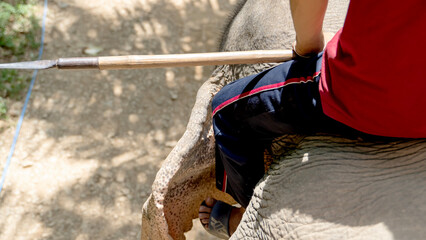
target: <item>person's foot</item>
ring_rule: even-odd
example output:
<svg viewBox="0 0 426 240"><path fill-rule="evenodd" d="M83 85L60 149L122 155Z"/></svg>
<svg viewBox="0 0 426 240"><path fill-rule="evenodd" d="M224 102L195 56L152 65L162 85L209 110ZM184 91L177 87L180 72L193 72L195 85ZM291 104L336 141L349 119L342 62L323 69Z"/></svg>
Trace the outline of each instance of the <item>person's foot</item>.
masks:
<svg viewBox="0 0 426 240"><path fill-rule="evenodd" d="M215 205L217 201L216 199L212 198L206 198L204 202L206 204L201 204L199 210L199 218L201 222L205 229L208 229L208 226L212 209ZM230 236L234 233L238 226L242 218L243 214L246 210L243 208L232 207L231 213L229 219L229 229L228 229Z"/></svg>

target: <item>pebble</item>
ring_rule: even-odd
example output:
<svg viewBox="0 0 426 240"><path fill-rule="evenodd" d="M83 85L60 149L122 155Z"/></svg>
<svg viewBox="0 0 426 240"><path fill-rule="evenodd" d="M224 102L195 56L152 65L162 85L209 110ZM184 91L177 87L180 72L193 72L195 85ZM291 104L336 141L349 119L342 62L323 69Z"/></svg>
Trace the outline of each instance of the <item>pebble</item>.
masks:
<svg viewBox="0 0 426 240"><path fill-rule="evenodd" d="M95 56L99 54L103 49L101 47L93 46L87 46L82 49L82 52L87 55Z"/></svg>
<svg viewBox="0 0 426 240"><path fill-rule="evenodd" d="M34 163L30 161L26 161L21 163L22 168L28 168L33 166L34 164Z"/></svg>
<svg viewBox="0 0 426 240"><path fill-rule="evenodd" d="M107 138L111 139L112 138L116 137L117 136L116 132L111 132L107 134Z"/></svg>
<svg viewBox="0 0 426 240"><path fill-rule="evenodd" d="M128 195L130 194L130 190L126 188L122 188L122 190L121 190L123 194L127 196Z"/></svg>
<svg viewBox="0 0 426 240"><path fill-rule="evenodd" d="M165 144L166 147L171 147L172 148L176 146L177 142L178 141L167 141Z"/></svg>
<svg viewBox="0 0 426 240"><path fill-rule="evenodd" d="M177 93L173 91L169 91L170 96L172 100L177 100L178 98L178 94Z"/></svg>
<svg viewBox="0 0 426 240"><path fill-rule="evenodd" d="M62 9L69 7L69 4L64 2L58 2L58 6Z"/></svg>
<svg viewBox="0 0 426 240"><path fill-rule="evenodd" d="M106 170L102 170L99 174L102 178L108 179L112 177L112 173L110 171Z"/></svg>

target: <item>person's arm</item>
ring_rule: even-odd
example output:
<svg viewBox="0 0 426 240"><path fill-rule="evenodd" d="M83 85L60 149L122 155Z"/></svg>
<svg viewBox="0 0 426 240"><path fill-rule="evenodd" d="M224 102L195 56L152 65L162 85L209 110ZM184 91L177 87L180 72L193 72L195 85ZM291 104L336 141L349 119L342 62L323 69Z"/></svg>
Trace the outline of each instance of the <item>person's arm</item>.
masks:
<svg viewBox="0 0 426 240"><path fill-rule="evenodd" d="M296 33L296 42L294 48L295 52L299 55L304 56L322 51L324 47L324 35L322 30L323 22L324 17L328 2L328 0L290 0L290 6L295 29Z"/></svg>

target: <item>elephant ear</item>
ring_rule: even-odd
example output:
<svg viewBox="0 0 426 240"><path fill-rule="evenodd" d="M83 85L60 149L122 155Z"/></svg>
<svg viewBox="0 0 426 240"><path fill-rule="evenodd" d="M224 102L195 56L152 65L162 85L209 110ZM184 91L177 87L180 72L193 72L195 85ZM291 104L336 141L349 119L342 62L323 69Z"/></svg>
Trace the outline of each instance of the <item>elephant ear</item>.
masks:
<svg viewBox="0 0 426 240"><path fill-rule="evenodd" d="M273 162L268 172L256 187L254 195L238 228L231 239L285 239L289 238L306 239L424 239L426 232L424 225L426 221L426 163L426 139L383 142L367 142L360 139L354 140L330 136L307 136L294 148Z"/></svg>
<svg viewBox="0 0 426 240"><path fill-rule="evenodd" d="M210 197L230 203L236 202L230 196L216 189L214 174L215 170L214 165L214 141L211 123L211 112L209 107L212 97L224 83L225 79L224 73L227 66L217 68L212 77L204 83L198 92L196 101L186 130L184 134L162 165L156 177L152 187L152 192L150 196L143 206L142 217L142 239L185 239L184 233L188 231L192 228L192 219L198 218L198 210L200 205L205 198Z"/></svg>

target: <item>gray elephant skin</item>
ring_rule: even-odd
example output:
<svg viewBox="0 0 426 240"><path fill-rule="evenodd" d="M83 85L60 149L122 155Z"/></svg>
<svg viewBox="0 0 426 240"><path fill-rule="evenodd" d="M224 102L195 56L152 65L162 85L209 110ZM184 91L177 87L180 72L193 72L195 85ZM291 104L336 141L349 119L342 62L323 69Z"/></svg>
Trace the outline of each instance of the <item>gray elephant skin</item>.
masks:
<svg viewBox="0 0 426 240"><path fill-rule="evenodd" d="M426 150L426 139L371 142L361 139L350 139L322 134L312 136L285 136L274 143L273 152L274 161L262 180L257 185L252 199L237 230L231 239L426 239ZM199 205L208 195L232 204L236 202L231 197L217 190L214 185L214 139L212 134L210 105L213 95L225 84L276 65L272 64L217 66L210 77L199 90L186 131L164 162L155 179L150 197L143 206L142 227L142 239L185 239L184 233L192 229L192 219L197 218ZM247 0L239 3L223 34L220 51L234 51L260 49L289 49L294 39L294 34L288 0ZM325 32L335 32L342 26L349 1L330 0L324 27Z"/></svg>

